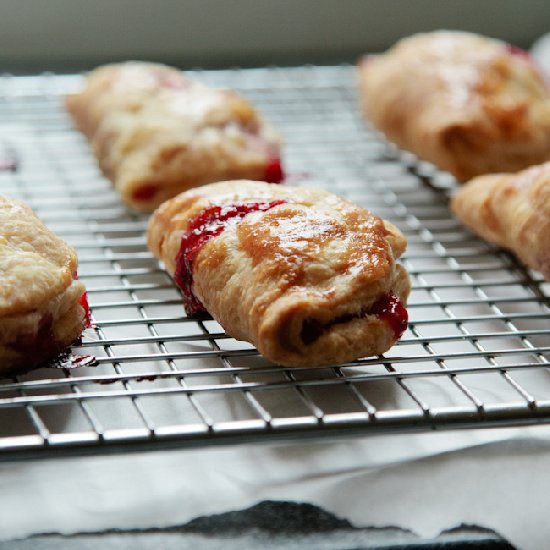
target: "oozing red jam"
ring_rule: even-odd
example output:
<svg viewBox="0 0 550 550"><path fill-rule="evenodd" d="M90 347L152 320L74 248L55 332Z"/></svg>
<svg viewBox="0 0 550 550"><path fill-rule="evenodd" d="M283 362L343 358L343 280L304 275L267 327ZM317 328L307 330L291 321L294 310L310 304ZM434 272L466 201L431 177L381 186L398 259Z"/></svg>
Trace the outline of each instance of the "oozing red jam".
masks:
<svg viewBox="0 0 550 550"><path fill-rule="evenodd" d="M154 76L157 84L160 88L171 89L182 89L189 88L193 83L190 79L185 77L181 74L175 74L161 70L156 70L152 67L151 72Z"/></svg>
<svg viewBox="0 0 550 550"><path fill-rule="evenodd" d="M79 300L79 304L84 310L85 314L83 319L85 328L92 328L92 322L90 310L86 290L82 295ZM78 274L76 271L73 275L73 279L76 280L78 279Z"/></svg>
<svg viewBox="0 0 550 550"><path fill-rule="evenodd" d="M146 201L151 200L157 193L159 187L152 185L148 184L150 185L145 185L138 187L132 192L132 196L135 201Z"/></svg>
<svg viewBox="0 0 550 550"><path fill-rule="evenodd" d="M285 202L283 199L274 201L253 202L212 206L201 211L189 224L187 232L182 235L180 250L176 258L176 269L174 277L176 283L183 292L185 310L189 316L203 316L207 315L205 308L195 295L193 291L193 266L195 258L202 247L212 238L222 233L229 224L241 219L251 212L260 211L266 211Z"/></svg>
<svg viewBox="0 0 550 550"><path fill-rule="evenodd" d="M374 314L388 322L393 330L396 339L400 338L407 328L408 320L408 313L399 298L392 293L389 293L378 300L370 309L370 314Z"/></svg>
<svg viewBox="0 0 550 550"><path fill-rule="evenodd" d="M407 328L408 316L407 311L398 297L391 293L383 296L368 309L355 314L347 314L336 318L327 323L323 323L315 319L305 319L302 326L301 334L301 338L305 345L311 344L320 338L324 331L337 324L341 324L370 315L375 315L389 323L394 333L395 338L399 339Z"/></svg>
<svg viewBox="0 0 550 550"><path fill-rule="evenodd" d="M531 55L526 51L522 49L510 44L506 44L505 48L506 48L507 52L512 55L524 58L529 61L533 60L532 59Z"/></svg>
<svg viewBox="0 0 550 550"><path fill-rule="evenodd" d="M84 309L85 313L84 320L84 324L85 328L91 328L92 324L91 315L88 302L87 293L88 292L84 292L82 296L80 297L79 302L80 306Z"/></svg>
<svg viewBox="0 0 550 550"><path fill-rule="evenodd" d="M266 182L271 183L281 183L285 177L284 171L283 171L280 158L275 157L270 160L266 166L265 171L264 178Z"/></svg>

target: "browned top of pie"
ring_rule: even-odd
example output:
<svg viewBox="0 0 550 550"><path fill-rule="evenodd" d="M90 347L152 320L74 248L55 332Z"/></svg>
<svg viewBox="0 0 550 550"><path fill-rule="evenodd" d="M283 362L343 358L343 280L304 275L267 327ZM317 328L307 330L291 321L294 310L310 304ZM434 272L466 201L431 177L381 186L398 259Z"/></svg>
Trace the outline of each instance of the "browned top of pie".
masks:
<svg viewBox="0 0 550 550"><path fill-rule="evenodd" d="M175 258L179 249L179 241L189 222L202 210L212 204L235 204L255 201L286 200L285 203L259 215L250 215L238 223L237 232L241 249L251 258L253 263L267 262L272 277L284 277L290 284L320 277L320 271L316 271L315 266L330 265L338 272L360 273L362 278L375 280L383 276L395 257L399 257L405 249L406 242L403 236L390 224L367 210L331 193L316 189L282 187L278 185L242 180L208 185L182 194L163 204L153 215L149 228L149 245L158 257L163 257L170 273L175 272ZM212 246L206 245L205 256ZM338 258L336 266L331 258Z"/></svg>
<svg viewBox="0 0 550 550"><path fill-rule="evenodd" d="M364 110L371 121L399 146L409 150L451 172L461 180L466 180L476 175L499 171L513 171L550 159L550 89L542 74L528 54L501 41L465 32L440 31L411 36L400 41L385 54L364 57L358 65Z"/></svg>

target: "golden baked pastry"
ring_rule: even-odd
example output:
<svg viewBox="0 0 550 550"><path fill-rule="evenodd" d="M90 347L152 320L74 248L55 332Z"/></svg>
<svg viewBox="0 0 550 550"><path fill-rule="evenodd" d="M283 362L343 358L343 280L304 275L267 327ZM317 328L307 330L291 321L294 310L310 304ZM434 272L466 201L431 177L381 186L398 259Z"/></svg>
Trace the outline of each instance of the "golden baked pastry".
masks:
<svg viewBox="0 0 550 550"><path fill-rule="evenodd" d="M315 189L288 187L244 180L215 183L183 193L161 205L151 217L148 228L148 246L163 263L182 290L188 315L201 315L207 311L234 338L251 342L268 359L286 366L313 366L345 362L359 357L382 354L396 342L407 326L406 300L411 287L406 270L395 261L405 251L406 239L397 228L366 210L328 192Z"/></svg>
<svg viewBox="0 0 550 550"><path fill-rule="evenodd" d="M550 280L550 162L513 174L492 174L478 177L461 187L451 200L451 207L455 215L466 225L486 240L508 249L515 253L520 260L533 269L541 272L546 280Z"/></svg>
<svg viewBox="0 0 550 550"><path fill-rule="evenodd" d="M162 65L138 62L129 62L100 67L90 73L81 92L66 97L66 107L76 125L89 139L101 169L112 182L124 201L133 209L143 212L151 211L165 200L187 189L223 179L242 178L279 182L283 177L281 166L279 137L262 119L255 109L234 91L223 89L213 89L192 80L179 71Z"/></svg>
<svg viewBox="0 0 550 550"><path fill-rule="evenodd" d="M376 127L398 146L452 173L459 180L464 181L481 174L516 171L550 159L550 88L528 54L503 42L464 32L440 31L404 38L383 55L363 57L357 65L363 111Z"/></svg>
<svg viewBox="0 0 550 550"><path fill-rule="evenodd" d="M77 259L74 250L47 228L27 206L0 196L0 374L19 368L33 367L43 363L54 356L77 339L90 321L84 284L76 279Z"/></svg>

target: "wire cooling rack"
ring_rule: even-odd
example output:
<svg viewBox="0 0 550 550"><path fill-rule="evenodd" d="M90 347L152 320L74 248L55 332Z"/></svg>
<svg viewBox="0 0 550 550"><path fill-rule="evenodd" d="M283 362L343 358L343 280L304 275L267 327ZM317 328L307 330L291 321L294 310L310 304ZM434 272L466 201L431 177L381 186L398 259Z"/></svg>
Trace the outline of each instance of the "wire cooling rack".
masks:
<svg viewBox="0 0 550 550"><path fill-rule="evenodd" d="M402 260L411 275L413 288L409 303L410 326L401 341L383 356L325 368L283 368L265 361L249 344L228 338L216 322L186 319L178 290L145 247L146 217L128 212L97 168L84 138L74 131L62 107L63 94L78 87L82 77L47 74L33 77L0 77L0 147L9 160L0 171L0 193L27 201L56 233L78 249L80 278L87 284L95 329L88 329L76 353L95 355L98 366L69 369L44 368L0 381L0 459L24 458L270 440L276 438L316 437L528 424L550 421L550 344L549 285L517 263L512 256L475 238L450 216L447 199L455 183L451 177L392 148L363 123L358 113L353 67L341 66L193 72L210 85L234 87L250 99L285 136L285 164L292 184L316 186L341 194L395 223L408 236L408 249Z"/></svg>

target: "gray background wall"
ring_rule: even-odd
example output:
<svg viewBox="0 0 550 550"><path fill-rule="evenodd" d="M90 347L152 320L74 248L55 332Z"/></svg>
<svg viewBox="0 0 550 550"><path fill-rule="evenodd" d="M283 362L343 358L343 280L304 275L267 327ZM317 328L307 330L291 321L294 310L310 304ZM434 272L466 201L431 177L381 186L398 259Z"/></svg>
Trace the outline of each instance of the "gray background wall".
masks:
<svg viewBox="0 0 550 550"><path fill-rule="evenodd" d="M294 63L352 61L362 52L382 50L399 38L415 32L444 28L465 29L505 39L526 48L540 35L550 30L550 0L155 0L0 0L0 70L32 71L37 70L87 68L103 62L132 58L164 61L183 67L255 66L271 63L290 64Z"/></svg>

